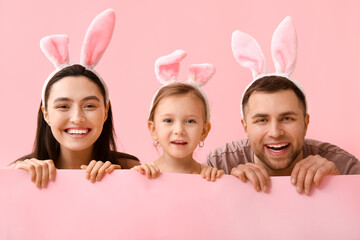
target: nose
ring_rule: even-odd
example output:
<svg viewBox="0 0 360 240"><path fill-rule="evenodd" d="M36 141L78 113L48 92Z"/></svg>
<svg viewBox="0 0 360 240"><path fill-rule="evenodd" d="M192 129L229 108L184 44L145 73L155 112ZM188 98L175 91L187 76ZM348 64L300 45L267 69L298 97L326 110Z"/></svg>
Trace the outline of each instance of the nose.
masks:
<svg viewBox="0 0 360 240"><path fill-rule="evenodd" d="M284 134L284 129L283 131L281 123L277 122L278 121L273 121L269 126L269 128L268 133L269 137L276 138L274 139L278 138Z"/></svg>
<svg viewBox="0 0 360 240"><path fill-rule="evenodd" d="M80 124L84 122L85 120L85 116L81 108L79 107L74 107L71 114L71 117L70 121L75 124Z"/></svg>
<svg viewBox="0 0 360 240"><path fill-rule="evenodd" d="M182 123L180 122L179 122L175 124L174 127L174 134L177 135L185 135L184 127Z"/></svg>

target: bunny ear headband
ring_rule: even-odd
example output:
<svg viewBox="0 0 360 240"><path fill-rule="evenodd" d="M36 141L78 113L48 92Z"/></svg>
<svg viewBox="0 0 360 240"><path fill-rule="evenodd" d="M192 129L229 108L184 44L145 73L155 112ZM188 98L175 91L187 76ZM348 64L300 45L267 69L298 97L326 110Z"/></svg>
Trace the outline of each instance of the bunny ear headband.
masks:
<svg viewBox="0 0 360 240"><path fill-rule="evenodd" d="M290 78L290 76L295 67L297 54L297 38L295 28L291 18L289 15L281 22L273 34L271 45L271 52L276 71L275 73L267 73L265 58L259 45L255 39L249 35L238 30L234 31L232 35L232 48L233 54L238 63L242 66L250 69L253 75L253 81L248 85L244 91L241 102L242 104L244 95L248 88L257 80L266 76L281 76L286 78L293 82L305 95L304 91L300 84ZM242 117L244 117L243 112L241 108Z"/></svg>
<svg viewBox="0 0 360 240"><path fill-rule="evenodd" d="M157 59L155 63L155 74L160 83L164 86L168 85L175 82L180 83L188 84L196 87L203 96L206 104L206 110L207 114L206 118L208 122L210 119L210 112L209 103L205 94L200 87L204 85L211 79L215 72L215 67L212 65L207 63L203 64L194 64L190 66L188 80L186 81L177 80L178 75L180 68L180 63L188 54L183 50L177 50L167 56L163 56ZM151 109L152 109L155 98L162 87L155 93L151 105Z"/></svg>
<svg viewBox="0 0 360 240"><path fill-rule="evenodd" d="M108 104L109 98L108 88L105 83L98 73L93 68L97 65L108 45L111 39L115 23L115 11L111 9L107 9L95 17L88 29L83 42L80 59L80 64L88 70L92 71L99 78L103 85L105 90L105 99ZM53 36L48 36L41 39L40 44L41 49L49 60L53 63L56 68L49 76L45 82L42 89L42 106L45 106L45 91L49 81L59 71L69 65L68 47L69 39L67 35L51 35Z"/></svg>

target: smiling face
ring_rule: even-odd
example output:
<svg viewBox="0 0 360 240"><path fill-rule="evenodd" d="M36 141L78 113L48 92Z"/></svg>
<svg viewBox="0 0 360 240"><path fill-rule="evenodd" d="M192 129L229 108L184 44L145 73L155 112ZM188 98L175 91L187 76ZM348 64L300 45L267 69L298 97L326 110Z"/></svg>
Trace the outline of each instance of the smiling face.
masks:
<svg viewBox="0 0 360 240"><path fill-rule="evenodd" d="M63 78L52 85L47 103L47 110L43 109L44 117L51 129L53 135L60 145L61 151L67 150L72 151L91 151L94 143L98 138L102 131L104 123L107 117L107 109L104 104L104 98L96 84L84 76L69 76Z"/></svg>
<svg viewBox="0 0 360 240"><path fill-rule="evenodd" d="M163 150L164 156L173 158L174 159L192 159L193 150L194 152L200 141L204 141L210 129L210 123L205 123L205 113L204 104L192 93L187 93L185 94L175 95L166 97L161 100L160 101L155 109L153 121L148 121L148 126L153 139L159 142Z"/></svg>
<svg viewBox="0 0 360 240"><path fill-rule="evenodd" d="M304 139L309 121L309 116L307 113L304 118L304 108L295 94L292 90L281 90L272 93L256 91L252 93L244 109L245 117L242 121L244 128L250 142L255 155L255 161L259 160L265 164L270 170L279 170L288 168L293 162L302 159L302 148L304 143Z"/></svg>

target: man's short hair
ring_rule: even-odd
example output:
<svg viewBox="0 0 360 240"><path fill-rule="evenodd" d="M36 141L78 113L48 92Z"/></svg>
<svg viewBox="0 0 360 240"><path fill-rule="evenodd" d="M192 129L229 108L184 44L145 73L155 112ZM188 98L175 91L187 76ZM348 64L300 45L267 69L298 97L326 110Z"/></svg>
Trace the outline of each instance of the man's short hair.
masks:
<svg viewBox="0 0 360 240"><path fill-rule="evenodd" d="M307 111L307 105L305 96L302 90L301 90L297 87L295 83L285 77L272 75L273 76L267 76L260 78L252 83L252 85L248 88L244 94L242 102L242 110L245 117L245 107L248 102L251 95L254 91L273 93L282 90L289 90L287 89L293 90L297 97L300 101L303 107L304 112L304 116L306 115Z"/></svg>

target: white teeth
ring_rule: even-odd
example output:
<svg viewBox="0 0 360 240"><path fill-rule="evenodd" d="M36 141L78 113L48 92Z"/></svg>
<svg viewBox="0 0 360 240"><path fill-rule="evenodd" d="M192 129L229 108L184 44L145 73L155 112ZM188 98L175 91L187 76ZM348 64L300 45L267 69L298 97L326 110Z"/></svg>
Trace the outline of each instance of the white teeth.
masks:
<svg viewBox="0 0 360 240"><path fill-rule="evenodd" d="M69 129L67 132L70 134L77 134L75 135L86 134L88 131L88 129Z"/></svg>
<svg viewBox="0 0 360 240"><path fill-rule="evenodd" d="M281 148L286 146L289 144L278 144L276 145L267 145L268 147L275 148Z"/></svg>

